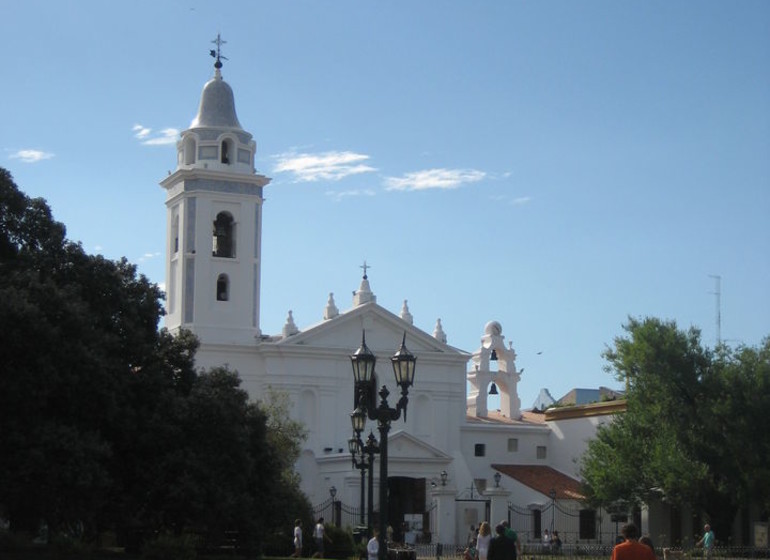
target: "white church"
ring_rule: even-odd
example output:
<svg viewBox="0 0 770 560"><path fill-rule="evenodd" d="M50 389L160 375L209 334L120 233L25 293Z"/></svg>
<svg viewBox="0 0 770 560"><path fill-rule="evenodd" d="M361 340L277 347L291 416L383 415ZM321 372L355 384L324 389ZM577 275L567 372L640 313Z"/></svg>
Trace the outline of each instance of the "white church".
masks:
<svg viewBox="0 0 770 560"><path fill-rule="evenodd" d="M565 543L611 543L616 527L606 512L590 510L582 504L576 462L599 423L606 422L625 405L621 401L555 409L546 413L523 411L516 387L520 378L514 346L506 341L500 321L479 325L480 345L470 353L449 345L439 319L432 334L415 327L406 304L396 313L380 306L365 271L351 301L336 302L332 294L319 307L320 323L298 327L290 312L281 333L264 333L260 328L260 290L263 194L271 179L255 171L256 140L238 122L232 88L224 81L218 57L213 78L204 85L197 114L178 142L177 168L160 183L167 193L166 325L170 330L189 329L201 339L196 366L204 368L226 364L238 372L249 395L256 400L274 389L290 397L293 417L304 423L309 434L296 468L312 504L329 501L331 487L336 488L335 502L354 505L361 500L360 471L353 469L347 441L352 437L353 382L350 355L358 348L365 330L366 344L378 357L380 378L392 391L391 399L398 398L388 362L405 335L405 345L418 359L418 377L409 394L408 416L392 423L389 441L389 523L395 527L408 526L410 533L441 543L464 543L471 525L510 518L525 543L537 541L544 529L558 529ZM489 410L489 392L500 395L500 410ZM370 420L363 436L377 429ZM379 470L375 468L375 488L379 483Z"/></svg>

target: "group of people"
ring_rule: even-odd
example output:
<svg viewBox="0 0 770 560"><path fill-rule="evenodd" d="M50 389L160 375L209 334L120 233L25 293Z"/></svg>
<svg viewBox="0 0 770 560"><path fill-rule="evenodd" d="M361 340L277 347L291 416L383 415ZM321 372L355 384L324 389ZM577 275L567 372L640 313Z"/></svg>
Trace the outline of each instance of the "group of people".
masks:
<svg viewBox="0 0 770 560"><path fill-rule="evenodd" d="M561 552L562 543L558 531L555 530L551 533L549 533L548 529L545 529L543 535L542 540L543 548L545 552L551 552L557 554Z"/></svg>
<svg viewBox="0 0 770 560"><path fill-rule="evenodd" d="M490 524L485 521L479 525L478 534L472 525L468 545L464 554L464 560L517 560L521 555L521 547L517 533L512 529L507 521L503 521L495 526L495 536L492 535ZM649 537L641 535L635 524L631 523L623 526L617 543L613 549L611 560L657 560L653 543ZM715 537L710 525L706 523L703 536L695 545L704 548L706 559L710 557L715 545ZM318 556L322 558L324 551L324 518L319 518L313 533ZM556 530L550 534L546 528L543 535L543 545L553 552L558 552L563 544ZM296 519L294 530L294 543L295 551L292 557L302 557L302 520ZM367 552L368 560L377 560L379 549L378 532L375 528L374 534L367 544Z"/></svg>
<svg viewBox="0 0 770 560"><path fill-rule="evenodd" d="M613 549L612 553L611 560L656 560L657 558L652 540L647 536L640 536L639 530L633 523L623 526L619 540ZM715 545L715 536L709 524L704 525L704 536L696 543L695 547L703 547L706 558L710 558Z"/></svg>
<svg viewBox="0 0 770 560"><path fill-rule="evenodd" d="M503 521L496 525L495 530L495 534L493 537L490 524L485 521L480 524L475 540L472 538L464 555L466 560L516 560L521 554L521 548L517 533L512 529L507 521Z"/></svg>
<svg viewBox="0 0 770 560"><path fill-rule="evenodd" d="M316 551L313 557L323 558L324 554L325 531L324 518L320 516L314 528L313 535L316 547ZM295 551L291 556L298 558L302 557L303 540L302 539L302 523L300 519L296 519L293 534L293 543Z"/></svg>

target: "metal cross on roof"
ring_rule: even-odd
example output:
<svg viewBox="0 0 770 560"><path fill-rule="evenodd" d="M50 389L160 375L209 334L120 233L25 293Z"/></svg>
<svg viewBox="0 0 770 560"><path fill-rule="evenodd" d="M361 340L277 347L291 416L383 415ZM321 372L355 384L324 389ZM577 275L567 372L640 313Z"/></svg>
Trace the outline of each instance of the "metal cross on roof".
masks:
<svg viewBox="0 0 770 560"><path fill-rule="evenodd" d="M363 278L366 279L367 279L367 269L372 267L368 266L366 260L364 260L363 265L360 266L360 268L362 268L364 272Z"/></svg>
<svg viewBox="0 0 770 560"><path fill-rule="evenodd" d="M221 46L227 43L227 41L221 39L220 35L218 32L217 39L210 41L217 46L216 50L210 50L210 55L216 59L215 68L221 68L222 66L221 59L228 60L227 57L221 56Z"/></svg>

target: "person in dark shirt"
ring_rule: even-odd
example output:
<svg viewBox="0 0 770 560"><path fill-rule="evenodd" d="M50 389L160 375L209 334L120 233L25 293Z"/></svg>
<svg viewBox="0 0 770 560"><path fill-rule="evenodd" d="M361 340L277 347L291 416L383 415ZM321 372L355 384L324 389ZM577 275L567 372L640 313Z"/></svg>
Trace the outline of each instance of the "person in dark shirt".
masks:
<svg viewBox="0 0 770 560"><path fill-rule="evenodd" d="M517 554L515 542L510 539L505 534L506 527L502 524L498 524L495 528L496 535L490 542L487 556L488 560L516 560Z"/></svg>

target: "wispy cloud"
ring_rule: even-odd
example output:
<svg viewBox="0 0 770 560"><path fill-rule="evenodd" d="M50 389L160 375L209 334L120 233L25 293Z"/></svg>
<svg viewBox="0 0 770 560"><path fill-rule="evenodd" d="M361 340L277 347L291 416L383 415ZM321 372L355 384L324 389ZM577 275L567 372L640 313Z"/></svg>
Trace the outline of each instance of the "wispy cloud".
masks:
<svg viewBox="0 0 770 560"><path fill-rule="evenodd" d="M375 196L376 194L375 190L371 189L353 189L355 190L337 191L326 191L325 194L336 201L339 201L345 198L357 197L362 196Z"/></svg>
<svg viewBox="0 0 770 560"><path fill-rule="evenodd" d="M54 157L54 154L39 150L29 149L23 149L25 150L20 150L8 156L13 159L18 159L25 163L36 163L40 161L50 159Z"/></svg>
<svg viewBox="0 0 770 560"><path fill-rule="evenodd" d="M297 182L312 182L321 180L332 181L337 181L349 176L376 171L376 169L364 163L368 160L370 156L349 151L331 151L314 154L310 153L286 153L275 156L277 163L273 171L277 173L288 172L293 174Z"/></svg>
<svg viewBox="0 0 770 560"><path fill-rule="evenodd" d="M519 197L511 199L510 202L511 205L521 205L529 203L532 199L531 197L527 196L522 196L524 197Z"/></svg>
<svg viewBox="0 0 770 560"><path fill-rule="evenodd" d="M161 252L157 252L149 253L149 252L144 254L136 260L138 261L136 262L142 263L147 261L161 256Z"/></svg>
<svg viewBox="0 0 770 560"><path fill-rule="evenodd" d="M144 145L166 145L176 143L179 134L179 130L175 128L165 128L154 134L153 133L151 128L136 123L132 128L135 137Z"/></svg>
<svg viewBox="0 0 770 560"><path fill-rule="evenodd" d="M408 191L434 189L452 189L457 188L464 184L477 182L482 180L488 175L483 171L471 169L451 169L437 168L407 173L401 177L385 177L385 190Z"/></svg>

